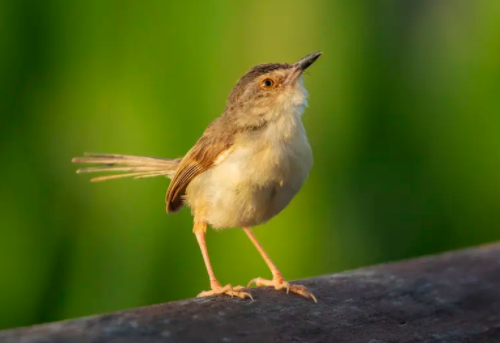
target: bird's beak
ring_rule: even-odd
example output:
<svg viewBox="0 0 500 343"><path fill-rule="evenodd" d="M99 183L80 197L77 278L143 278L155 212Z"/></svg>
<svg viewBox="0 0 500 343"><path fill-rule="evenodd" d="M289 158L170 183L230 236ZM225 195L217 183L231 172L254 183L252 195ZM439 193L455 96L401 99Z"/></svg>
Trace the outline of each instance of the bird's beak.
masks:
<svg viewBox="0 0 500 343"><path fill-rule="evenodd" d="M309 54L302 58L292 65L292 70L288 78L287 79L288 82L292 82L296 80L303 72L305 70L315 62L319 57L322 53L323 52L315 52Z"/></svg>

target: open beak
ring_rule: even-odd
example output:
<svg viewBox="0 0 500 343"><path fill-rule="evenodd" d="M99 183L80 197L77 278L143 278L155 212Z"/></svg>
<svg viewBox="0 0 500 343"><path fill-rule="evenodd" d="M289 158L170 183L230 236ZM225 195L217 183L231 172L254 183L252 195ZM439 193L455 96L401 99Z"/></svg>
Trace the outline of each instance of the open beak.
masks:
<svg viewBox="0 0 500 343"><path fill-rule="evenodd" d="M292 71L289 76L287 80L288 82L292 82L296 80L303 72L305 70L315 62L319 57L322 53L323 52L315 52L309 54L302 58L292 65Z"/></svg>

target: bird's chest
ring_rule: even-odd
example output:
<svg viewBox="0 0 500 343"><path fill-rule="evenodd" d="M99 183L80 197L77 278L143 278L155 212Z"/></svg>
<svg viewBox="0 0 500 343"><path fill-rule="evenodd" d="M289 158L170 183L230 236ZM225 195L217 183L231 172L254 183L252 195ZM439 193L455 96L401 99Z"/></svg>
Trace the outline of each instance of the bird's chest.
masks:
<svg viewBox="0 0 500 343"><path fill-rule="evenodd" d="M250 144L240 152L240 157L237 151L234 156L239 166L239 171L237 174L239 177L238 183L249 184L257 192L268 187L274 188L274 192L279 192L281 188L291 187L293 188L300 187L307 176L309 171L312 166L312 153L306 136L298 133L290 137L266 139L261 138L259 144Z"/></svg>
<svg viewBox="0 0 500 343"><path fill-rule="evenodd" d="M199 198L203 198L207 221L215 227L255 226L268 220L285 208L299 190L307 177L313 161L311 149L302 126L294 130L292 134L279 136L271 131L268 137L265 131L257 137L240 142L236 146L222 162L197 178L197 182L202 182L205 186Z"/></svg>

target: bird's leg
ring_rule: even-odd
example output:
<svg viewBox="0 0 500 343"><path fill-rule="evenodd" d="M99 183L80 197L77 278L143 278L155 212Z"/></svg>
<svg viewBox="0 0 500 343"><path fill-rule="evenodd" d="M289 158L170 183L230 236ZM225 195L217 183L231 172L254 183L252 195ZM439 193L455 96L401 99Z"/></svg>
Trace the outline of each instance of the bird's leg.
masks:
<svg viewBox="0 0 500 343"><path fill-rule="evenodd" d="M263 279L259 277L254 279L249 282L247 287L250 287L252 283L255 283L257 287L268 286L273 286L276 290L286 289L287 293L291 291L292 292L298 294L307 298L310 298L317 302L316 298L305 286L301 285L291 285L289 282L285 281L282 275L276 266L272 261L259 242L250 228L244 227L243 229L254 245L259 252L271 271L273 276L272 280Z"/></svg>
<svg viewBox="0 0 500 343"><path fill-rule="evenodd" d="M251 294L243 291L244 287L240 286L232 287L230 284L223 286L219 283L214 274L212 268L209 258L205 238L207 224L203 222L195 223L193 231L194 231L196 237L202 253L203 257L209 276L211 287L211 291L204 291L200 293L197 297L204 297L216 295L224 294L228 295L232 297L235 296L241 298L249 297L253 300Z"/></svg>

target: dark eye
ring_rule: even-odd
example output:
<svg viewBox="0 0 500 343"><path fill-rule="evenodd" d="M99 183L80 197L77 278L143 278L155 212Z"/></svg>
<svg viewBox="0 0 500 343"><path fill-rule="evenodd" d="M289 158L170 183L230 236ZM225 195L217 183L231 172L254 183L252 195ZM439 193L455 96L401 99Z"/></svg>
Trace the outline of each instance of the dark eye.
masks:
<svg viewBox="0 0 500 343"><path fill-rule="evenodd" d="M274 86L274 81L271 79L267 78L262 81L262 86L266 88L270 88L270 87Z"/></svg>

